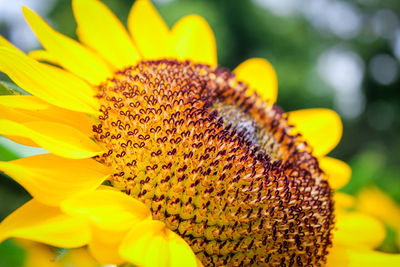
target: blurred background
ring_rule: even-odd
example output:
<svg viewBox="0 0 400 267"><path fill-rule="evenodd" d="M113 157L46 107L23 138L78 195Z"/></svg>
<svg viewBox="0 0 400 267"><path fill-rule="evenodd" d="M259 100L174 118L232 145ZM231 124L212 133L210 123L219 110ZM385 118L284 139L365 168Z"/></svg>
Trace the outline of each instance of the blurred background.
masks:
<svg viewBox="0 0 400 267"><path fill-rule="evenodd" d="M279 82L278 105L289 111L302 108L323 107L334 109L341 115L344 125L344 133L341 144L330 154L351 164L353 172L352 180L342 191L356 195L362 187L375 185L400 204L400 136L400 120L396 117L400 110L400 85L399 72L400 50L400 1L396 0L220 0L158 0L153 2L170 27L182 16L193 13L201 15L209 22L216 36L219 64L232 70L242 61L251 57L262 57L268 59L276 69ZM40 48L40 44L23 19L20 7L25 4L36 11L57 30L74 38L76 26L69 0L0 0L0 34L25 51ZM0 177L0 220L29 199L29 195L17 184L4 177ZM41 152L17 145L2 138L0 142L0 160L8 160ZM18 258L25 253L10 240L0 245L0 267L13 261L18 267ZM133 0L103 0L125 24ZM388 235L380 250L388 252L400 252L395 240L395 228L388 226Z"/></svg>

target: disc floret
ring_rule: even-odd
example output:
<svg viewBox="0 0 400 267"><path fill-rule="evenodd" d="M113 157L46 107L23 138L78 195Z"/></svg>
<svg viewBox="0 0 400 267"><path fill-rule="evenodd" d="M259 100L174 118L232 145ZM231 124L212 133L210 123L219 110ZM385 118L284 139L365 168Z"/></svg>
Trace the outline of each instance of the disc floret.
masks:
<svg viewBox="0 0 400 267"><path fill-rule="evenodd" d="M114 171L110 180L113 186L145 203L152 210L153 218L164 221L170 229L182 236L190 245L203 264L237 266L245 264L318 265L324 263L331 240L331 231L333 227L333 203L331 197L332 192L309 147L296 136L291 135L286 115L278 108L260 100L256 94L248 95L246 85L237 80L229 71L211 66L184 62L162 60L158 61L144 61L135 66L116 73L115 77L98 87L98 97L102 105L99 123L93 127L97 140L108 149L98 160L112 167Z"/></svg>

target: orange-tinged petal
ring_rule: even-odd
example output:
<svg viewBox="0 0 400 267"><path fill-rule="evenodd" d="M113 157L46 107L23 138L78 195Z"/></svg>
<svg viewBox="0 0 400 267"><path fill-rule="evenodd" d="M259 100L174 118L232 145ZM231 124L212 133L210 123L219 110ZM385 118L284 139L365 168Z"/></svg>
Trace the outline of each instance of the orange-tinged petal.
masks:
<svg viewBox="0 0 400 267"><path fill-rule="evenodd" d="M215 37L208 23L201 17L197 15L188 15L177 22L172 29L171 34L169 51L169 55L180 60L190 60L196 63L210 64L214 66L217 65L217 57Z"/></svg>
<svg viewBox="0 0 400 267"><path fill-rule="evenodd" d="M79 195L69 199L62 203L62 208L66 213L78 216L81 216L89 220L97 227L104 231L117 232L127 231L131 226L139 221L147 219L152 216L148 207L138 200L128 196L126 194L112 190L98 190ZM115 237L110 235L109 237L104 237L111 241ZM118 228L114 227L118 224Z"/></svg>
<svg viewBox="0 0 400 267"><path fill-rule="evenodd" d="M362 213L356 212L351 212L345 213L338 213L337 218L336 226L337 230L334 234L334 244L341 244L346 246L363 247L372 249L378 247L383 241L385 237L385 229L383 225L376 219L372 217Z"/></svg>
<svg viewBox="0 0 400 267"><path fill-rule="evenodd" d="M53 246L66 248L79 247L87 244L90 238L90 233L89 228L86 222L78 218L67 215L61 212L59 208L47 206L34 199L32 199L14 212L1 222L0 227L0 242L8 238L13 237L28 239L48 244Z"/></svg>
<svg viewBox="0 0 400 267"><path fill-rule="evenodd" d="M98 113L98 103L94 95L94 90L87 84L72 74L55 67L37 62L22 53L10 48L4 47L0 47L0 71L4 72L18 85L25 90L47 102L51 103L57 106L76 111L88 113Z"/></svg>
<svg viewBox="0 0 400 267"><path fill-rule="evenodd" d="M360 191L357 197L356 209L368 214L377 218L389 226L396 230L396 241L399 248L400 246L400 205L395 202L392 198L380 190L376 187L368 187L370 188L365 188Z"/></svg>
<svg viewBox="0 0 400 267"><path fill-rule="evenodd" d="M278 81L276 73L274 69L270 63L266 60L262 58L251 58L241 63L233 72L235 74L238 81L241 81L249 85L249 93L255 91L265 100L269 100L270 103L275 103L277 98L278 90Z"/></svg>
<svg viewBox="0 0 400 267"><path fill-rule="evenodd" d="M369 214L373 216L378 218L387 224L394 228L397 228L400 232L400 206L391 198L386 194L380 190L376 187L369 187L361 190L357 196L357 201L356 208L361 211Z"/></svg>
<svg viewBox="0 0 400 267"><path fill-rule="evenodd" d="M68 158L88 158L100 154L102 151L100 147L92 140L90 138L79 131L69 126L58 123L41 121L25 123L18 123L6 120L0 120L0 134L7 136L12 136L28 138L32 139L36 143L45 149L57 155Z"/></svg>
<svg viewBox="0 0 400 267"><path fill-rule="evenodd" d="M140 60L140 56L128 33L122 24L114 14L102 3L96 0L73 0L73 10L78 26L78 36L85 44L97 52L118 69L122 69L128 66L134 65Z"/></svg>
<svg viewBox="0 0 400 267"><path fill-rule="evenodd" d="M97 228L92 229L92 237L88 245L90 251L92 256L96 259L96 261L103 265L114 264L121 264L127 261L119 255L118 250L120 245L126 233L126 230L122 233L108 233L103 231L99 231L98 227ZM110 240L107 238L112 235L112 239Z"/></svg>
<svg viewBox="0 0 400 267"><path fill-rule="evenodd" d="M351 170L350 166L346 163L340 160L334 158L328 157L324 157L319 159L320 168L327 174L329 183L330 185L333 189L337 189L342 187L347 184L350 179L351 175Z"/></svg>
<svg viewBox="0 0 400 267"><path fill-rule="evenodd" d="M23 12L26 19L42 44L50 54L61 66L92 84L96 85L102 82L107 78L112 76L112 72L105 62L94 53L76 41L53 30L50 26L33 11L23 6Z"/></svg>
<svg viewBox="0 0 400 267"><path fill-rule="evenodd" d="M155 59L164 58L167 56L169 40L169 29L168 27L155 8L149 0L137 0L133 5L128 18L128 28L140 52L145 59Z"/></svg>
<svg viewBox="0 0 400 267"><path fill-rule="evenodd" d="M183 239L173 232L166 228L165 224L160 221L149 220L137 224L133 227L124 240L120 247L119 252L121 256L128 261L139 266L147 267L166 266L197 266L196 258L188 244Z"/></svg>
<svg viewBox="0 0 400 267"><path fill-rule="evenodd" d="M0 170L4 172L24 187L34 198L43 203L50 206L58 206L64 200L79 193L91 191L95 190L106 178L110 174L110 170L103 165L92 159L68 159L59 157L52 154L44 154L5 162L0 162Z"/></svg>
<svg viewBox="0 0 400 267"><path fill-rule="evenodd" d="M356 202L356 200L354 196L344 193L340 192L336 192L334 193L334 197L336 208L337 209L344 209L353 208Z"/></svg>
<svg viewBox="0 0 400 267"><path fill-rule="evenodd" d="M326 267L363 267L392 266L400 266L400 254L392 254L375 251L362 248L350 248L342 246L336 247L334 244L334 247L328 255L327 263Z"/></svg>
<svg viewBox="0 0 400 267"><path fill-rule="evenodd" d="M316 108L312 109L306 109L294 111L288 113L289 117L288 118L290 124L295 125L295 131L300 132L309 145L313 148L313 154L316 156L324 156L334 149L341 139L343 126L340 118L337 113L332 110L320 108Z"/></svg>

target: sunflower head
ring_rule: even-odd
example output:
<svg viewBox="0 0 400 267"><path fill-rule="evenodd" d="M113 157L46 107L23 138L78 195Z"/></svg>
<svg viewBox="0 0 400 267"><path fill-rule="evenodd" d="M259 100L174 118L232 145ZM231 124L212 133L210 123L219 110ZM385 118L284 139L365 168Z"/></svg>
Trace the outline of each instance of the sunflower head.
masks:
<svg viewBox="0 0 400 267"><path fill-rule="evenodd" d="M107 151L99 157L99 161L111 167L113 174L109 179L114 187L146 204L151 210L154 219L164 221L168 228L182 236L205 265L292 264L302 265L319 264L324 262L333 226L333 204L331 198L331 190L309 147L295 136L289 134L290 130L286 117L279 108L261 100L257 94L249 95L246 90L248 86L227 70L189 61L160 60L156 61L143 61L136 65L117 72L115 76L99 86L97 96L100 100L102 113L99 117L99 124L93 126L96 140L104 145Z"/></svg>

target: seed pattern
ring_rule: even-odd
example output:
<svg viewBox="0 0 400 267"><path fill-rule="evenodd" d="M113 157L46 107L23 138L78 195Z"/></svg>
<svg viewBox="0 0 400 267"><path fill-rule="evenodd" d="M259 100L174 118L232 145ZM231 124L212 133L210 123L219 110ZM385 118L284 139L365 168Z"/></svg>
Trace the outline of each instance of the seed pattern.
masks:
<svg viewBox="0 0 400 267"><path fill-rule="evenodd" d="M332 192L311 150L299 135L291 135L286 115L277 107L262 101L257 94L246 95L247 86L238 80L228 71L220 68L186 62L161 60L157 61L144 61L135 66L116 73L114 77L98 87L98 97L102 105L98 124L93 126L96 140L108 149L98 160L112 167L114 172L109 180L113 186L145 203L151 210L154 218L165 222L167 226L185 239L205 266L321 266L325 261L331 242L331 231L334 225Z"/></svg>

